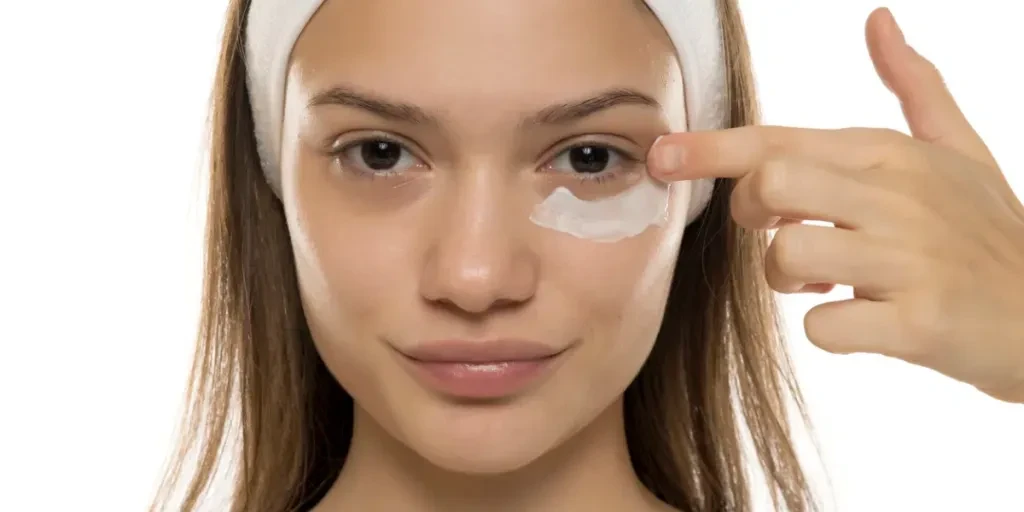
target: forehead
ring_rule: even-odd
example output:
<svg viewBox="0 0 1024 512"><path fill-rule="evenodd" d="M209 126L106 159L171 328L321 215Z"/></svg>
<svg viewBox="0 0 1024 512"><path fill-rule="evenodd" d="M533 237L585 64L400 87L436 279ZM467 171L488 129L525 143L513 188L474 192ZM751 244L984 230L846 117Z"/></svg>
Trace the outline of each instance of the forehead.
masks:
<svg viewBox="0 0 1024 512"><path fill-rule="evenodd" d="M637 0L327 0L302 33L293 51L289 80L299 80L308 91L344 82L412 99L445 91L463 102L473 98L550 97L572 96L608 87L631 87L656 95L679 75L673 47L657 20Z"/></svg>

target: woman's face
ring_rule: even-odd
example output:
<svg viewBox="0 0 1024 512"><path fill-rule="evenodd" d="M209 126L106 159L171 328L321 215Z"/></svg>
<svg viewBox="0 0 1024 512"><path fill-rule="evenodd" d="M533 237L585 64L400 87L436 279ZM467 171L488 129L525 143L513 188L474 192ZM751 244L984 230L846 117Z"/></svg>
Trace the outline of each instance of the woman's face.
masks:
<svg viewBox="0 0 1024 512"><path fill-rule="evenodd" d="M438 466L462 472L505 472L524 466L567 440L615 403L649 355L661 322L689 198L673 192L668 223L616 243L590 242L531 223L531 210L558 185L583 196L605 197L645 178L644 153L658 135L685 128L680 71L671 44L656 20L635 0L522 0L511 2L388 0L328 0L306 28L294 50L288 78L282 158L283 192L304 308L318 350L330 371L376 423L404 444Z"/></svg>

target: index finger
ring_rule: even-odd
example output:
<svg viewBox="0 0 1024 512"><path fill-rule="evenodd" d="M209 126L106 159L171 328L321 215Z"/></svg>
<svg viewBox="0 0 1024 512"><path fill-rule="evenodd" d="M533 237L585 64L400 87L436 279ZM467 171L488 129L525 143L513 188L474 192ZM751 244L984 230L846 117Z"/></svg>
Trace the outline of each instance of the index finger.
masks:
<svg viewBox="0 0 1024 512"><path fill-rule="evenodd" d="M709 178L739 178L761 167L770 160L787 156L849 168L866 168L879 164L879 155L870 149L878 140L868 142L867 137L878 138L867 131L860 135L850 130L830 130L767 126L746 126L738 128L714 131L674 133L662 136L653 144L648 156L648 168L654 177L667 181L676 181Z"/></svg>

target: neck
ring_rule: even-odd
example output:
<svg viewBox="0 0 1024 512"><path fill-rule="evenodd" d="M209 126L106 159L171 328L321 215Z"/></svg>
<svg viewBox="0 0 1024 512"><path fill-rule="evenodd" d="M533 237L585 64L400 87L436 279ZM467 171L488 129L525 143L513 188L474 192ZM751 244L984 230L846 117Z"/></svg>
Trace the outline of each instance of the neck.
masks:
<svg viewBox="0 0 1024 512"><path fill-rule="evenodd" d="M618 401L570 440L521 469L501 475L471 475L449 472L434 466L387 433L364 411L356 407L353 438L349 455L339 477L315 512L331 512L351 510L396 510L422 512L446 511L540 512L574 510L596 510L666 511L670 509L655 498L638 480L629 459L623 422L622 404Z"/></svg>

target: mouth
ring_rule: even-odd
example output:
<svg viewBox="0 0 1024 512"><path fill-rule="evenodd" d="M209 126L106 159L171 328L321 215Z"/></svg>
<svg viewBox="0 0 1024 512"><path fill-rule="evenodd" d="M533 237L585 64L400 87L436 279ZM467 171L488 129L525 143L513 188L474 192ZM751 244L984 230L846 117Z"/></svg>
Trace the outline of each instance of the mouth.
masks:
<svg viewBox="0 0 1024 512"><path fill-rule="evenodd" d="M421 343L410 349L399 351L408 370L424 386L438 393L454 398L480 400L496 400L520 394L535 385L551 372L557 362L567 352L568 348L556 348L535 342L515 340L476 341L446 340Z"/></svg>

